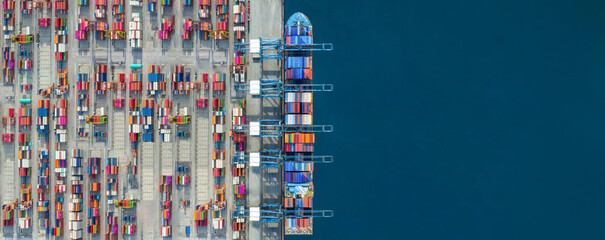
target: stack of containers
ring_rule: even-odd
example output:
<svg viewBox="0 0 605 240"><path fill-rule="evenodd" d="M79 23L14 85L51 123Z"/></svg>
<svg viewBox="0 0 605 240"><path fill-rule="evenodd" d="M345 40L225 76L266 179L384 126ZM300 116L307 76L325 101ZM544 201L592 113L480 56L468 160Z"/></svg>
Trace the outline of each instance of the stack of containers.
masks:
<svg viewBox="0 0 605 240"><path fill-rule="evenodd" d="M19 108L19 114L18 123L20 128L25 129L30 129L31 127L31 108L23 107L25 108Z"/></svg>
<svg viewBox="0 0 605 240"><path fill-rule="evenodd" d="M188 167L178 167L177 170L177 185L186 186L190 184L190 180L189 169Z"/></svg>
<svg viewBox="0 0 605 240"><path fill-rule="evenodd" d="M294 131L286 131L283 138L284 150L287 160L284 164L284 207L289 210L312 210L312 205L314 192L313 187L313 164L307 156L312 156L314 149L315 137L314 133L306 133ZM309 91L298 91L285 93L283 105L285 125L312 125L313 110L312 112L313 94ZM312 59L310 51L291 51L286 54L285 61L285 84L312 84ZM312 27L308 24L289 24L284 28L286 44L312 44ZM294 218L286 217L285 222L285 234L312 234L312 217L300 217Z"/></svg>
<svg viewBox="0 0 605 240"><path fill-rule="evenodd" d="M184 73L184 67L182 66L175 66L173 72L171 76L172 94L177 95L186 95L190 94L191 84L190 85L191 82L190 73Z"/></svg>
<svg viewBox="0 0 605 240"><path fill-rule="evenodd" d="M39 226L44 229L48 230L49 226L49 203L47 193L50 194L48 191L49 177L49 158L48 151L44 151L40 150L38 153L38 161L39 159L38 167L39 171L38 184L38 195L37 210L39 214Z"/></svg>
<svg viewBox="0 0 605 240"><path fill-rule="evenodd" d="M125 19L124 18L124 0L113 0L112 7L115 22L112 23L111 39L116 40L118 40L125 39L124 28Z"/></svg>
<svg viewBox="0 0 605 240"><path fill-rule="evenodd" d="M124 31L124 22L122 21L117 21L119 22L114 22L112 25L112 29L111 34L110 36L112 40L121 40L125 38Z"/></svg>
<svg viewBox="0 0 605 240"><path fill-rule="evenodd" d="M106 17L107 0L96 0L95 3L95 9L94 14L95 18L100 19L106 19L107 15Z"/></svg>
<svg viewBox="0 0 605 240"><path fill-rule="evenodd" d="M125 99L119 98L121 99L112 99L112 103L113 107L120 108L124 106Z"/></svg>
<svg viewBox="0 0 605 240"><path fill-rule="evenodd" d="M160 201L162 213L162 225L160 231L162 237L170 237L172 233L170 222L172 206L171 196L172 188L172 176L161 176L161 183L159 187L159 191L161 195L161 199Z"/></svg>
<svg viewBox="0 0 605 240"><path fill-rule="evenodd" d="M197 205L194 211L194 226L197 227L206 227L208 223L207 224L208 216L208 205Z"/></svg>
<svg viewBox="0 0 605 240"><path fill-rule="evenodd" d="M202 99L198 99L194 100L196 101L196 106L200 108L204 108L208 106L208 99L206 98L200 98Z"/></svg>
<svg viewBox="0 0 605 240"><path fill-rule="evenodd" d="M4 82L8 84L12 84L13 83L14 71L14 60L15 62L14 56L14 52L10 51L10 47L4 47L3 50L3 66L4 78Z"/></svg>
<svg viewBox="0 0 605 240"><path fill-rule="evenodd" d="M160 73L160 67L156 65L149 65L148 78L148 94L152 96L159 92L157 91L164 91L166 88L166 83L164 80L164 74Z"/></svg>
<svg viewBox="0 0 605 240"><path fill-rule="evenodd" d="M155 12L156 10L156 0L148 0L148 11L151 12Z"/></svg>
<svg viewBox="0 0 605 240"><path fill-rule="evenodd" d="M225 84L226 74L224 73L215 73L211 75L213 76L212 89L214 94L223 95L224 95L225 91Z"/></svg>
<svg viewBox="0 0 605 240"><path fill-rule="evenodd" d="M125 78L126 74L124 73L117 73L117 77L118 81L109 83L111 84L110 88L112 89L121 90L126 90L126 86L125 82L126 76ZM114 75L115 77L115 74Z"/></svg>
<svg viewBox="0 0 605 240"><path fill-rule="evenodd" d="M18 65L19 69L23 69L26 70L31 69L32 65L32 60L30 59L24 59L20 60Z"/></svg>
<svg viewBox="0 0 605 240"><path fill-rule="evenodd" d="M50 100L46 99L40 99L39 101L38 99L37 120L37 129L39 134L43 134L44 135L48 134L49 124L49 116Z"/></svg>
<svg viewBox="0 0 605 240"><path fill-rule="evenodd" d="M312 118L312 100L313 100L311 92L286 92L285 107L285 123L289 125L310 125L313 123ZM286 72L293 70L299 70L310 71L310 59L307 57L291 57L286 59ZM302 80L297 78L293 79L287 75L291 82L310 82L310 79ZM302 66L309 68L298 68Z"/></svg>
<svg viewBox="0 0 605 240"><path fill-rule="evenodd" d="M245 232L246 219L244 218L237 217L233 219L233 229L232 227L233 233L233 239L236 240L242 240L246 239L244 234ZM238 206L234 206L234 208L236 207Z"/></svg>
<svg viewBox="0 0 605 240"><path fill-rule="evenodd" d="M211 38L210 32L212 32L212 24L204 19L205 20L200 21L198 25L199 34L199 38L202 40L210 40Z"/></svg>
<svg viewBox="0 0 605 240"><path fill-rule="evenodd" d="M86 18L82 18L78 20L78 22L77 29L75 35L76 39L83 40L87 40L88 25L88 21Z"/></svg>
<svg viewBox="0 0 605 240"><path fill-rule="evenodd" d="M146 142L153 142L153 123L154 99L147 99L143 100L137 99L130 99L130 109L129 124L130 142L137 142L141 141Z"/></svg>
<svg viewBox="0 0 605 240"><path fill-rule="evenodd" d="M239 25L244 24L246 23L247 9L245 3L245 1L241 0L236 0L234 3L234 9L233 7L234 16L233 23ZM241 36L240 38L237 39L241 39Z"/></svg>
<svg viewBox="0 0 605 240"><path fill-rule="evenodd" d="M64 234L63 220L64 216L63 206L64 198L64 194L66 191L66 187L65 183L67 164L67 156L66 151L58 150L60 151L55 151L55 174L56 178L55 191L55 212L54 216L55 218L54 222L55 224L52 230L52 236L63 236Z"/></svg>
<svg viewBox="0 0 605 240"><path fill-rule="evenodd" d="M20 3L20 10L21 14L31 14L33 6L33 1L31 0L22 0Z"/></svg>
<svg viewBox="0 0 605 240"><path fill-rule="evenodd" d="M89 234L98 234L100 225L99 207L101 186L99 180L96 178L100 171L100 165L101 159L97 157L90 157L87 168L87 172L90 178L89 185L89 204L88 213L89 223L87 228Z"/></svg>
<svg viewBox="0 0 605 240"><path fill-rule="evenodd" d="M11 33L14 29L15 23L15 17L14 13L5 13L4 16L3 24L4 38L6 40L10 39L11 35ZM12 9L14 9L14 2L12 2Z"/></svg>
<svg viewBox="0 0 605 240"><path fill-rule="evenodd" d="M118 238L118 227L119 229L118 222L118 217L114 216L114 212L110 211L109 210L106 214L106 218L107 230L105 236L105 240L117 240Z"/></svg>
<svg viewBox="0 0 605 240"><path fill-rule="evenodd" d="M172 31L174 30L173 24L174 22L174 15L173 18L166 18L162 19L160 31L159 29L158 34L158 38L164 40L169 39Z"/></svg>
<svg viewBox="0 0 605 240"><path fill-rule="evenodd" d="M89 100L89 93L88 95L89 87L89 81L88 74L86 73L79 73L77 76L77 82L76 87L79 92L80 90L80 92L77 96L77 108L76 108L78 115L78 119L83 121L85 113L88 112ZM82 137L84 136L79 136Z"/></svg>
<svg viewBox="0 0 605 240"><path fill-rule="evenodd" d="M228 39L228 28L229 24L228 21L229 15L228 0L216 0L216 5L215 3L217 16L216 29L215 39L218 40L223 40Z"/></svg>
<svg viewBox="0 0 605 240"><path fill-rule="evenodd" d="M164 99L163 101L162 99L163 107L158 108L158 115L160 127L160 137L162 142L170 142L171 136L171 132L169 118L171 111L172 104L170 100L166 99Z"/></svg>
<svg viewBox="0 0 605 240"><path fill-rule="evenodd" d="M225 201L225 185L215 184L215 190L214 201L215 205L213 207L213 227L215 230L224 228L224 219L222 215L224 209L222 206L224 205Z"/></svg>
<svg viewBox="0 0 605 240"><path fill-rule="evenodd" d="M188 109L189 108L185 107L180 109L179 108L178 115L170 118L171 119L171 123L180 124L189 124L191 120L191 116L189 114Z"/></svg>
<svg viewBox="0 0 605 240"><path fill-rule="evenodd" d="M13 0L3 0L3 9L6 10L14 10L15 8L15 1Z"/></svg>
<svg viewBox="0 0 605 240"><path fill-rule="evenodd" d="M67 14L68 5L67 1L63 0L56 0L55 3L55 9L57 13L63 14Z"/></svg>
<svg viewBox="0 0 605 240"><path fill-rule="evenodd" d="M135 94L140 94L142 90L142 73L130 73L129 76L129 91L130 91Z"/></svg>
<svg viewBox="0 0 605 240"><path fill-rule="evenodd" d="M234 83L245 83L246 81L246 76L245 71L235 71L237 72L232 72L233 79Z"/></svg>
<svg viewBox="0 0 605 240"><path fill-rule="evenodd" d="M68 66L63 66L65 60L67 62L67 46L68 42L67 27L68 22L67 18L55 18L55 32L54 41L55 59L57 62L57 70L59 74L64 73L63 68L65 68ZM59 86L63 86L67 85L67 81L63 82L59 81Z"/></svg>
<svg viewBox="0 0 605 240"><path fill-rule="evenodd" d="M106 158L106 172L107 176L106 181L106 193L108 204L113 205L116 200L115 199L118 193L118 163L117 158ZM117 239L118 231L119 228L118 223L118 217L113 215L115 214L111 211L107 211L107 231L105 235L105 239Z"/></svg>
<svg viewBox="0 0 605 240"><path fill-rule="evenodd" d="M19 145L18 154L19 166L18 170L21 182L21 188L20 203L18 209L18 216L19 228L22 230L31 228L31 219L30 206L32 206L31 187L31 139L29 133L19 133Z"/></svg>
<svg viewBox="0 0 605 240"><path fill-rule="evenodd" d="M214 146L213 159L213 176L218 177L224 176L224 167L223 163L224 159L224 149L221 143L224 142L225 128L224 130L225 118L225 114L224 99L213 99L212 131L213 135Z"/></svg>
<svg viewBox="0 0 605 240"><path fill-rule="evenodd" d="M5 127L5 132L2 136L2 141L5 142L13 142L14 140L14 133L12 130L13 125L15 125L15 113L14 108L7 108L8 116L2 118L2 124L7 127Z"/></svg>
<svg viewBox="0 0 605 240"><path fill-rule="evenodd" d="M78 6L88 6L88 0L78 0L77 2Z"/></svg>
<svg viewBox="0 0 605 240"><path fill-rule="evenodd" d="M129 3L130 6L134 6L141 7L142 5L142 0L130 0Z"/></svg>
<svg viewBox="0 0 605 240"><path fill-rule="evenodd" d="M100 95L105 95L107 92L107 65L105 64L97 64L95 68L94 78L95 82L94 87L95 85L95 94Z"/></svg>
<svg viewBox="0 0 605 240"><path fill-rule="evenodd" d="M76 86L77 90L82 91L88 91L89 89L89 83L88 74L86 73L78 73L77 78L77 84Z"/></svg>
<svg viewBox="0 0 605 240"><path fill-rule="evenodd" d="M43 27L49 27L51 23L50 18L38 18L38 26Z"/></svg>
<svg viewBox="0 0 605 240"><path fill-rule="evenodd" d="M184 22L183 28L184 26L184 32L181 36L182 39L189 40L191 39L191 33L194 29L193 23L191 19L190 18L186 18Z"/></svg>
<svg viewBox="0 0 605 240"><path fill-rule="evenodd" d="M122 234L125 234L132 235L136 234L136 217L134 216L123 216L123 221L126 222L122 227ZM131 223L128 223L129 222Z"/></svg>
<svg viewBox="0 0 605 240"><path fill-rule="evenodd" d="M194 6L193 5L193 0L184 0L182 1L183 5L183 6L190 7Z"/></svg>
<svg viewBox="0 0 605 240"><path fill-rule="evenodd" d="M233 182L235 184L244 184L245 169L246 165L245 163L234 163L232 168ZM245 152L241 151L234 151L234 159L241 158L245 157Z"/></svg>
<svg viewBox="0 0 605 240"><path fill-rule="evenodd" d="M224 171L225 166L224 165L225 149L222 149L218 144L221 142L214 142L216 143L218 148L216 148L213 152L212 156L213 162L213 176L219 178L225 176L225 169Z"/></svg>
<svg viewBox="0 0 605 240"><path fill-rule="evenodd" d="M136 225L135 225L131 223L130 224L126 224L122 226L122 234L132 235L136 234Z"/></svg>
<svg viewBox="0 0 605 240"><path fill-rule="evenodd" d="M142 115L143 133L141 137L141 138L143 142L153 142L153 120L154 104L154 100L152 99L146 99L142 101L142 106L141 111Z"/></svg>
<svg viewBox="0 0 605 240"><path fill-rule="evenodd" d="M234 56L233 63L236 65L245 65L245 53L242 51L234 51Z"/></svg>
<svg viewBox="0 0 605 240"><path fill-rule="evenodd" d="M132 13L131 20L132 20L129 24L129 43L132 49L133 48L141 48L142 46L142 28L141 13Z"/></svg>
<svg viewBox="0 0 605 240"><path fill-rule="evenodd" d="M59 99L59 103L58 101L59 106L54 109L55 125L55 131L57 140L57 143L63 143L67 142L67 100L65 99Z"/></svg>
<svg viewBox="0 0 605 240"><path fill-rule="evenodd" d="M233 108L232 111L232 125L234 129L238 125L244 125L246 124L244 111L245 111L243 103L244 100L242 100L242 105L238 107ZM245 134L241 133L234 133L233 136L233 141L235 146L235 150L238 151L245 151Z"/></svg>
<svg viewBox="0 0 605 240"><path fill-rule="evenodd" d="M84 119L84 116L87 111L88 113L89 101L89 94L83 93L85 94L78 94L77 97L77 106L76 110L78 114L78 119L80 120Z"/></svg>
<svg viewBox="0 0 605 240"><path fill-rule="evenodd" d="M172 0L160 0L162 6L172 6Z"/></svg>
<svg viewBox="0 0 605 240"><path fill-rule="evenodd" d="M83 235L83 221L82 223L83 197L82 184L83 184L82 161L82 157L80 149L73 149L73 157L71 160L72 173L71 176L71 191L70 218L70 222L69 226L71 239L82 239Z"/></svg>
<svg viewBox="0 0 605 240"><path fill-rule="evenodd" d="M112 10L114 15L120 15L124 13L124 0L113 0L112 3Z"/></svg>
<svg viewBox="0 0 605 240"><path fill-rule="evenodd" d="M234 26L233 28L235 35L235 37L237 41L241 41L243 43L245 39L245 32L246 28L244 23L243 23L240 25Z"/></svg>
<svg viewBox="0 0 605 240"><path fill-rule="evenodd" d="M95 25L95 36L96 40L105 40L106 38L106 32L108 32L108 23L102 22L95 22L94 27Z"/></svg>
<svg viewBox="0 0 605 240"><path fill-rule="evenodd" d="M10 204L6 204L2 205L2 211L3 215L2 222L2 227L10 227L14 226L14 217L15 203L8 203Z"/></svg>

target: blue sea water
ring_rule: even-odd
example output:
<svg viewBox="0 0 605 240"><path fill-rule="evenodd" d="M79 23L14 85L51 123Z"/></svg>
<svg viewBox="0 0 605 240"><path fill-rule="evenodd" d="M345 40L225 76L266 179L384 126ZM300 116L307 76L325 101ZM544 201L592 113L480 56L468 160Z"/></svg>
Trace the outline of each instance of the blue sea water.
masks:
<svg viewBox="0 0 605 240"><path fill-rule="evenodd" d="M314 54L314 82L336 84L334 93L316 94L314 112L315 123L335 125L335 133L317 136L316 153L335 155L335 164L316 167L314 178L316 186L315 209L334 209L335 217L330 219L315 219L315 234L311 237L292 237L288 239L557 239L605 239L605 33L605 1L518 0L496 1L467 0L447 1L362 1L286 0L286 18L296 11L304 12L313 22L315 42L334 42L334 52Z"/></svg>

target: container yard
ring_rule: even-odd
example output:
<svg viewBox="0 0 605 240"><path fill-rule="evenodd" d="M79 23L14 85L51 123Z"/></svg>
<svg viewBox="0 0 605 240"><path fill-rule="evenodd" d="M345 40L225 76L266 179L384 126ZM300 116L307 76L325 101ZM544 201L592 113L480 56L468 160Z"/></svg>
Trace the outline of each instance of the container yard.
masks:
<svg viewBox="0 0 605 240"><path fill-rule="evenodd" d="M16 1L4 0L2 9L4 39L0 44L3 55L3 80L0 86L0 107L2 146L0 150L0 211L2 218L0 238L63 239L284 239L288 235L312 235L314 225L333 215L328 206L314 206L314 170L334 161L328 150L314 147L333 127L313 120L314 96L334 89L321 75L313 82L313 55L332 50L330 43L314 43L312 22L301 12L284 19L282 0L140 0Z"/></svg>

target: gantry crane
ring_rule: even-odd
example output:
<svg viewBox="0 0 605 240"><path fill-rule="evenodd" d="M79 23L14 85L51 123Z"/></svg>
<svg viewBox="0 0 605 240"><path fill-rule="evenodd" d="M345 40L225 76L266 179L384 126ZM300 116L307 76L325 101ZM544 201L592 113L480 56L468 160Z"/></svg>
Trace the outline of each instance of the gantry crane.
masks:
<svg viewBox="0 0 605 240"><path fill-rule="evenodd" d="M260 166L263 168L277 168L287 162L300 163L333 163L333 156L307 155L288 155L284 154L281 150L262 150L256 153L252 152L248 155L244 155L243 152L237 152L233 157L233 163L250 163L251 166Z"/></svg>
<svg viewBox="0 0 605 240"><path fill-rule="evenodd" d="M280 137L285 132L298 132L305 133L328 132L333 132L333 125L288 125L282 124L282 120L261 120L257 122L252 122L248 125L233 125L233 132L248 133L252 136L267 137Z"/></svg>
<svg viewBox="0 0 605 240"><path fill-rule="evenodd" d="M328 92L333 91L333 84L285 84L279 79L261 79L259 80L250 80L250 84L234 84L234 89L237 91L249 91L252 96L257 96L265 98L282 97L284 92Z"/></svg>
<svg viewBox="0 0 605 240"><path fill-rule="evenodd" d="M234 208L233 213L233 218L248 218L254 222L278 222L285 218L293 218L314 217L312 218L321 217L333 217L334 215L333 210L304 210L302 209L290 210L282 208L282 205L278 204L264 204L257 207L250 207L246 209L242 206Z"/></svg>

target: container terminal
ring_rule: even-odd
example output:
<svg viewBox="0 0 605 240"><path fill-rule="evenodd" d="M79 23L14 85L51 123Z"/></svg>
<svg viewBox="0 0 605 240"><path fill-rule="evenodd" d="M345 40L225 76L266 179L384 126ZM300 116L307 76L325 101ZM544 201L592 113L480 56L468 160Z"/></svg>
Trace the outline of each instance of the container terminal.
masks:
<svg viewBox="0 0 605 240"><path fill-rule="evenodd" d="M290 235L313 235L313 225L333 216L332 211L313 204L314 192L313 169L333 162L333 156L323 155L327 149L315 149L315 141L333 130L332 126L313 122L313 96L334 90L333 86L313 79L313 55L333 50L332 43L314 43L312 22L302 13L295 13L285 19L282 0L92 0L3 0L2 81L0 85L0 126L2 141L0 149L0 211L2 219L0 238L6 239L283 239Z"/></svg>

